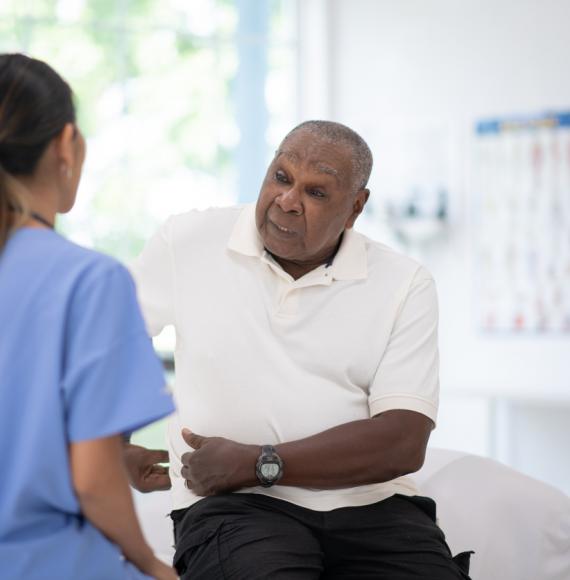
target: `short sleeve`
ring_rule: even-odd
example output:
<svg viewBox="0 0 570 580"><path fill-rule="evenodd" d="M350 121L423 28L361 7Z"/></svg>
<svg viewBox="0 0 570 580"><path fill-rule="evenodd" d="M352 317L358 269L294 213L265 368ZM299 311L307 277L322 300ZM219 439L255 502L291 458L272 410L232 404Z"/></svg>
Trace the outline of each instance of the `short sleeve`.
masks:
<svg viewBox="0 0 570 580"><path fill-rule="evenodd" d="M417 272L403 301L393 327L389 342L380 362L370 388L369 401L371 417L387 410L401 409L420 412L436 423L439 392L439 359L437 338L438 330L438 307L435 283L427 271L421 267Z"/></svg>
<svg viewBox="0 0 570 580"><path fill-rule="evenodd" d="M148 242L140 255L129 267L136 284L138 297L149 334L154 337L159 334L165 326L174 324L174 272L172 256L169 240L169 234L170 220L167 220Z"/></svg>
<svg viewBox="0 0 570 580"><path fill-rule="evenodd" d="M68 434L71 441L94 439L120 433L129 433L174 411L172 399L166 388L162 366L152 347L136 299L134 285L128 271L119 264L105 258L103 265L98 264L82 275L70 299L66 327L62 385Z"/></svg>

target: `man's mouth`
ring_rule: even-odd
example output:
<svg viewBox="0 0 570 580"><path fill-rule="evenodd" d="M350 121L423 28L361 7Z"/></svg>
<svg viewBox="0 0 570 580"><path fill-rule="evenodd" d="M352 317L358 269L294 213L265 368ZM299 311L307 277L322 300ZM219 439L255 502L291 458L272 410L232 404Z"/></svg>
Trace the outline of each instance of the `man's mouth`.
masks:
<svg viewBox="0 0 570 580"><path fill-rule="evenodd" d="M276 223L274 221L270 220L269 219L269 223L279 232L288 235L294 235L297 233L296 230L291 229Z"/></svg>

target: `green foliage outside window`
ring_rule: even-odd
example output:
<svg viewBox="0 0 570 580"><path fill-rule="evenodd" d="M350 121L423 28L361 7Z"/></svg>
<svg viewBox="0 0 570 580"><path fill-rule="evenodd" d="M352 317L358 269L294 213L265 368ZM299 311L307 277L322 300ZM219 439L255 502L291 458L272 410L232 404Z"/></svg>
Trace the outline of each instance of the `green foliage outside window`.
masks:
<svg viewBox="0 0 570 580"><path fill-rule="evenodd" d="M59 228L76 241L128 261L139 253L144 243L160 223L170 214L213 205L227 205L236 202L235 186L237 169L234 159L239 136L232 99L232 89L238 66L235 40L239 15L235 3L227 0L3 0L0 4L0 52L21 51L51 63L70 83L77 97L80 127L88 140L88 155L77 203L70 215L60 219ZM270 54L270 77L292 76L292 58L283 60L283 54L292 53L290 43L284 39L288 17L282 1L269 0L273 8ZM277 105L282 111L273 111L272 123L280 125L294 117L277 98Z"/></svg>
<svg viewBox="0 0 570 580"><path fill-rule="evenodd" d="M238 67L236 44L238 10L233 0L0 0L0 52L24 52L49 63L73 86L78 106L78 123L87 140L87 159L76 205L70 214L59 219L58 228L73 240L128 261L135 257L159 224L172 214L215 205L228 205L237 202L235 152L240 140L232 94ZM295 119L294 51L290 10L293 0L258 0L272 3L266 96L270 118L268 155ZM134 442L151 447L164 447L164 422L159 422L134 435ZM160 351L172 351L174 337L170 328L155 344Z"/></svg>

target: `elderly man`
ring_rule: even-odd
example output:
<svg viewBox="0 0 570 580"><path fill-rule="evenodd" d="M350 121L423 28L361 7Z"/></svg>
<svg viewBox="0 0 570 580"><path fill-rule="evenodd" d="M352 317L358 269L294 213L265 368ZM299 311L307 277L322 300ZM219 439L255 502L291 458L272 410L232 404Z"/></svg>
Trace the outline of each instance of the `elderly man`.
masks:
<svg viewBox="0 0 570 580"><path fill-rule="evenodd" d="M175 566L183 579L334 579L441 580L467 578L451 556L435 520L435 504L419 495L407 474L419 470L436 416L438 395L437 302L433 279L421 265L352 230L367 201L372 158L368 145L350 128L332 122L308 121L287 134L268 169L256 206L194 211L170 218L152 239L133 268L142 307L151 335L172 323L177 331L175 392L178 413L169 426L169 449L176 547ZM161 457L136 447L126 452L133 485L145 490L169 486L168 476L150 465Z"/></svg>

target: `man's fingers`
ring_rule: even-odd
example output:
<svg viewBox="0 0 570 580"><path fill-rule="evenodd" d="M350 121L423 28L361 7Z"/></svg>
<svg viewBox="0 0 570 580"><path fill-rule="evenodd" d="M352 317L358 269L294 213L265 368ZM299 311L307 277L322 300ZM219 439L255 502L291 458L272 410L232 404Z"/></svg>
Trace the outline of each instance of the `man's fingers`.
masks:
<svg viewBox="0 0 570 580"><path fill-rule="evenodd" d="M185 428L182 431L182 436L187 444L195 450L200 449L203 444L207 438L192 432L189 429Z"/></svg>
<svg viewBox="0 0 570 580"><path fill-rule="evenodd" d="M147 454L145 458L148 464L167 463L169 462L169 456L168 451L164 450L147 450Z"/></svg>

